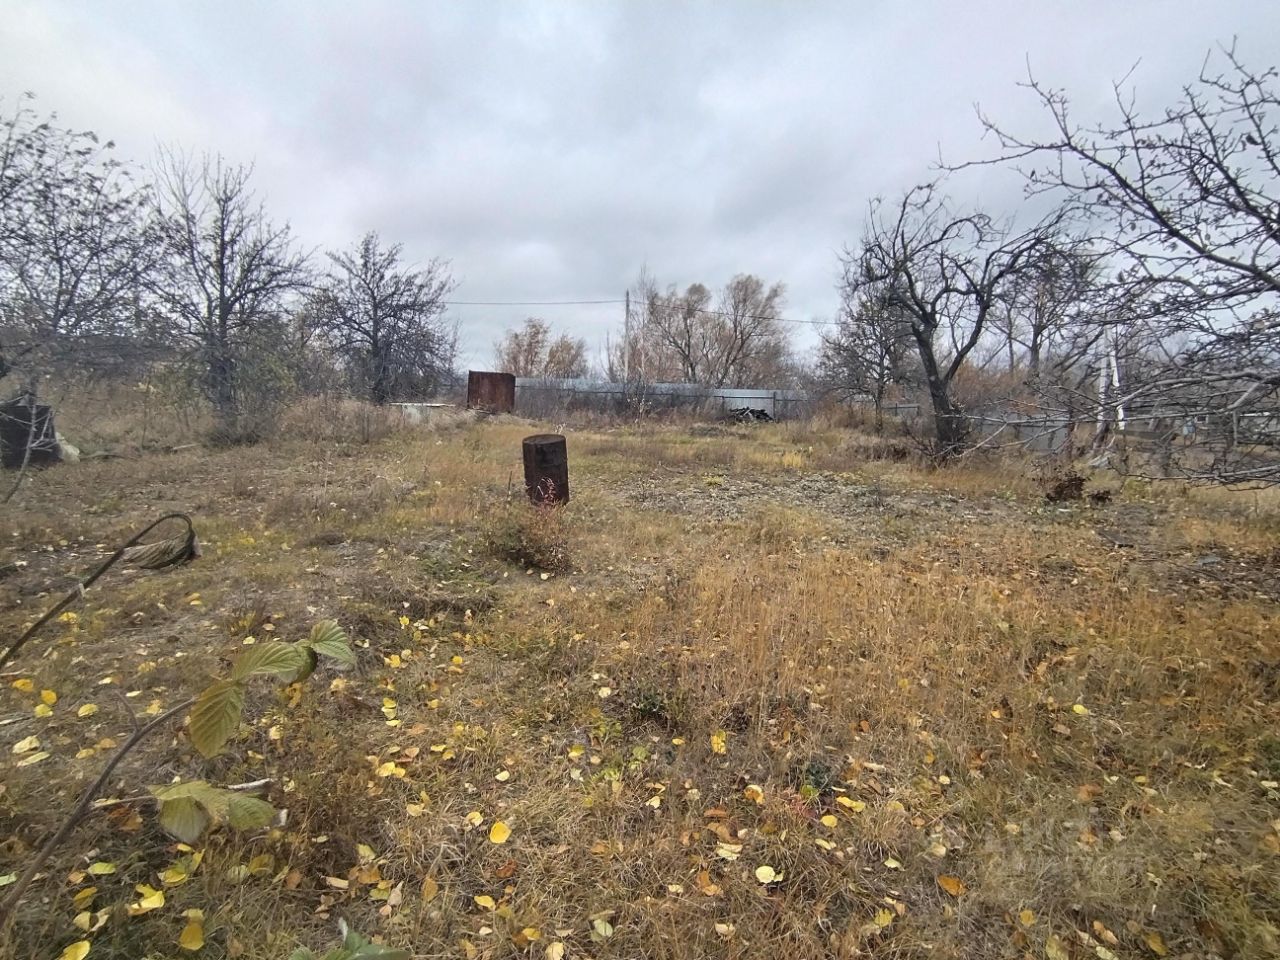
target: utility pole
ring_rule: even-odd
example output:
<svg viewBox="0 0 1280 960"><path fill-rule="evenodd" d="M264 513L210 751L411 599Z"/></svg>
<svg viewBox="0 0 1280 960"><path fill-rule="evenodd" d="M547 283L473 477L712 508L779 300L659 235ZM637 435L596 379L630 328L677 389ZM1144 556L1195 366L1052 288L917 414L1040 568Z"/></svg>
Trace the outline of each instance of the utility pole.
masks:
<svg viewBox="0 0 1280 960"><path fill-rule="evenodd" d="M623 352L624 396L629 382L630 327L630 294L628 288L625 293L624 335Z"/></svg>

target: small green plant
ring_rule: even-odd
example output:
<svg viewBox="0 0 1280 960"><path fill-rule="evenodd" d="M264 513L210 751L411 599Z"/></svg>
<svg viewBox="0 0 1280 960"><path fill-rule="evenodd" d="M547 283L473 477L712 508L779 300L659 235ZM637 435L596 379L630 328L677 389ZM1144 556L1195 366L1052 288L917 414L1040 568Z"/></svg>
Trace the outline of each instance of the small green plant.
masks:
<svg viewBox="0 0 1280 960"><path fill-rule="evenodd" d="M294 643L272 641L250 647L236 659L229 676L214 681L200 695L184 700L145 725L140 727L116 750L97 779L84 790L74 808L28 864L0 905L0 932L4 928L44 864L86 816L118 765L148 736L190 710L187 732L193 745L207 758L219 754L241 723L248 683L256 677L269 676L289 684L306 679L314 670L320 655L354 666L355 659L343 630L333 621L322 621L314 625L308 638ZM254 829L268 826L276 816L274 807L262 800L197 779L148 788L158 805L160 825L182 842L193 843L213 823L224 823L236 829ZM351 956L372 957L381 954L355 954Z"/></svg>
<svg viewBox="0 0 1280 960"><path fill-rule="evenodd" d="M319 956L308 948L299 948L290 953L289 960L410 960L411 952L373 943L356 932L349 930L342 923L343 940L340 946L334 948Z"/></svg>
<svg viewBox="0 0 1280 960"><path fill-rule="evenodd" d="M191 712L189 734L192 742L206 758L216 755L239 726L249 679L259 676L273 676L287 684L307 679L315 669L318 655L325 655L354 667L355 661L344 632L334 621L322 621L314 626L308 639L293 643L273 641L249 647L236 661L229 676L216 681L197 697Z"/></svg>

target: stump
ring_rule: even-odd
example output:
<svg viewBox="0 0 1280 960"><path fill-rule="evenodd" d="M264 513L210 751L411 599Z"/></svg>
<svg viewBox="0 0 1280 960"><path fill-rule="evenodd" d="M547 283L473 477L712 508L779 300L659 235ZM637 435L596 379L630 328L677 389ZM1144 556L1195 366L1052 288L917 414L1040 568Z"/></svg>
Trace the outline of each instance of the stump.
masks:
<svg viewBox="0 0 1280 960"><path fill-rule="evenodd" d="M539 504L566 503L569 499L569 486L566 439L563 435L545 434L526 437L522 444L526 492L532 501Z"/></svg>

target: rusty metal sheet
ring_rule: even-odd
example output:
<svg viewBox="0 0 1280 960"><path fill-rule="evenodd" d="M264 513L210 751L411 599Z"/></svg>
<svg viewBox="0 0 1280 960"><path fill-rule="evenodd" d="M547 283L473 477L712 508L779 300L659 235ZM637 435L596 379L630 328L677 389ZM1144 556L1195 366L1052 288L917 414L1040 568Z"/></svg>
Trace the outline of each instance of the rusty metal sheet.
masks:
<svg viewBox="0 0 1280 960"><path fill-rule="evenodd" d="M478 371L469 371L468 378L467 409L482 409L492 413L512 413L515 407L515 375L503 373Z"/></svg>

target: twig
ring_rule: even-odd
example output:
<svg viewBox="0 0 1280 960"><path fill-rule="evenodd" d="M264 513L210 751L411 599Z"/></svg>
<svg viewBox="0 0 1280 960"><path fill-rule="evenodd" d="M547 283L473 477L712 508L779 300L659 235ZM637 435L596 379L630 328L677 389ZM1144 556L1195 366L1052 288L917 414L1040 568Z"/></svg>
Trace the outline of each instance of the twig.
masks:
<svg viewBox="0 0 1280 960"><path fill-rule="evenodd" d="M186 524L189 541L194 540L195 534L190 517L182 513L170 513L161 517L137 533L119 548L105 561L85 579L81 581L61 600L26 630L0 657L0 670L9 664L25 644L45 625L83 595L85 590L110 569L130 547L137 545L144 537L159 525L171 519L179 519Z"/></svg>
<svg viewBox="0 0 1280 960"><path fill-rule="evenodd" d="M113 684L109 688L110 692L119 700L124 710L126 716L129 720L134 731L137 731L141 726L140 719L133 710L123 692L118 686Z"/></svg>
<svg viewBox="0 0 1280 960"><path fill-rule="evenodd" d="M4 498L2 503L7 504L12 500L19 490L30 462L31 448L35 438L36 422L36 401L34 393L28 393L30 414L28 435L24 448L23 460L19 468L16 480Z"/></svg>
<svg viewBox="0 0 1280 960"><path fill-rule="evenodd" d="M192 706L197 701L194 697L183 701L134 732L112 757L97 779L84 790L76 806L31 860L0 906L0 931L6 931L19 902L36 875L58 846L66 839L85 816L93 801L104 787L119 764L146 736Z"/></svg>

